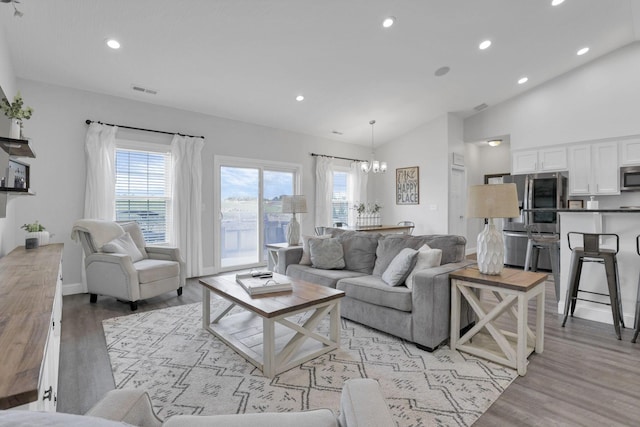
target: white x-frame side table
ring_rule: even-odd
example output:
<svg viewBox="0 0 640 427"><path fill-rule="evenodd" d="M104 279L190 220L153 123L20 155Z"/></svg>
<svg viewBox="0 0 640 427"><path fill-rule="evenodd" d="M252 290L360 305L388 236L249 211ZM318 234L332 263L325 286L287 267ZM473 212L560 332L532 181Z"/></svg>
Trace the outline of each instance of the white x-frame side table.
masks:
<svg viewBox="0 0 640 427"><path fill-rule="evenodd" d="M450 346L452 350L458 350L502 364L517 370L519 375L524 376L527 370L527 358L533 351L539 353L543 352L545 284L547 274L505 268L500 275L483 275L475 268L469 267L450 274L451 284L451 329ZM460 337L460 314L462 298L466 300L477 316L477 323ZM495 321L506 313L511 319L516 321L515 331L500 329ZM528 326L528 303L532 298L536 298L536 311L535 332ZM476 290L492 292L497 301L491 308L486 301L481 301ZM491 338L477 334L487 331Z"/></svg>

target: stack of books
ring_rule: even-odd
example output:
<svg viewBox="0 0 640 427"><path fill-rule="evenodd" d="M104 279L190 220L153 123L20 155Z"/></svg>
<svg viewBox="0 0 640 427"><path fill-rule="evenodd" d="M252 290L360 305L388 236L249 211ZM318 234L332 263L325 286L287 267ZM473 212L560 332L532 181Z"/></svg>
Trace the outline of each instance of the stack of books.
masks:
<svg viewBox="0 0 640 427"><path fill-rule="evenodd" d="M283 275L266 271L256 271L248 273L242 273L236 274L236 282L240 284L245 289L249 295L253 296L270 293L292 291L292 284L288 277Z"/></svg>

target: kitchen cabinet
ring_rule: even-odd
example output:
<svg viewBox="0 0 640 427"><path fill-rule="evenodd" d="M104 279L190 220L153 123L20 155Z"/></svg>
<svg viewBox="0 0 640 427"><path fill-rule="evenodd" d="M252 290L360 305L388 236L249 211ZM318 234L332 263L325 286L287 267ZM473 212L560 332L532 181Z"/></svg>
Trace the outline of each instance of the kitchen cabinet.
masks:
<svg viewBox="0 0 640 427"><path fill-rule="evenodd" d="M543 149L516 151L512 153L512 174L519 174L558 171L563 171L567 169L567 152L565 147L552 147Z"/></svg>
<svg viewBox="0 0 640 427"><path fill-rule="evenodd" d="M623 166L636 165L640 165L640 139L635 139L631 140L627 140L620 142L620 165Z"/></svg>
<svg viewBox="0 0 640 427"><path fill-rule="evenodd" d="M569 196L592 195L610 195L619 194L618 147L618 142L601 143L577 145L568 147L569 175Z"/></svg>

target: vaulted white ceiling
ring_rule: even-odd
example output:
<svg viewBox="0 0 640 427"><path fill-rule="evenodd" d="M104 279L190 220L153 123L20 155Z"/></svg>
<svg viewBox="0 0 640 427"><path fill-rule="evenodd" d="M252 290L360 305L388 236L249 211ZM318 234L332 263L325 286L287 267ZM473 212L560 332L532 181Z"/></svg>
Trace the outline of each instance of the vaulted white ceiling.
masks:
<svg viewBox="0 0 640 427"><path fill-rule="evenodd" d="M102 0L22 0L17 6L24 14L23 18L14 17L12 5L0 4L0 23L9 43L15 73L18 77L128 98L347 142L369 145L371 132L368 120L376 119L376 145L389 141L445 113L452 112L465 117L474 113L474 108L482 103L492 106L638 39L639 0L568 0L554 8L549 0ZM117 38L123 46L117 52L105 46L106 38ZM385 30L380 24L386 16L394 16L397 24ZM157 91L157 95L135 92L132 84ZM477 49L480 41L490 39L493 46L483 51ZM442 66L450 67L450 72L440 78L433 74ZM576 56L577 49L589 45L589 54ZM528 75L528 83L519 86L517 80ZM306 97L301 103L294 99L299 93Z"/></svg>

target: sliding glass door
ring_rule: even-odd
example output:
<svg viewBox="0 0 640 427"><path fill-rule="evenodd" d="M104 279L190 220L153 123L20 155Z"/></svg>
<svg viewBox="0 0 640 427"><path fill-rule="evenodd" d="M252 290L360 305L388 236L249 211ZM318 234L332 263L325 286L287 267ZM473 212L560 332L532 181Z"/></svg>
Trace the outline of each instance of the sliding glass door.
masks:
<svg viewBox="0 0 640 427"><path fill-rule="evenodd" d="M265 265L267 255L265 244L286 242L285 231L292 215L282 213L281 199L283 195L297 194L299 166L274 165L264 164L248 159L219 158L217 162L219 193L217 200L219 207L219 221L215 228L218 232L217 247L217 264L222 271Z"/></svg>

